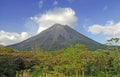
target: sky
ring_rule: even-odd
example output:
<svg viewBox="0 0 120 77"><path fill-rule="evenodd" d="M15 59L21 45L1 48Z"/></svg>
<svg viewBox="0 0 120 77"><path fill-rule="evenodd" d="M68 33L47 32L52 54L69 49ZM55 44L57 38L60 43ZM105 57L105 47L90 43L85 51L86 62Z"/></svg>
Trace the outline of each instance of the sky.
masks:
<svg viewBox="0 0 120 77"><path fill-rule="evenodd" d="M50 27L56 23L62 24L63 25L67 25L78 31L78 32L83 34L88 37L100 43L105 44L107 39L109 39L112 37L119 37L120 35L120 0L0 0L0 44L4 45L8 45L17 43L29 38L38 34L42 31Z"/></svg>

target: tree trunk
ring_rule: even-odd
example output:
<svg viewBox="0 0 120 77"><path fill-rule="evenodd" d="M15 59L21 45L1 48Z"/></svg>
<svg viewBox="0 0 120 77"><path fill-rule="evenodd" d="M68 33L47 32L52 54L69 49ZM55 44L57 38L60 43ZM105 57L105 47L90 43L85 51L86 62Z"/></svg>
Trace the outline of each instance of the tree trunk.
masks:
<svg viewBox="0 0 120 77"><path fill-rule="evenodd" d="M110 77L109 76L107 72L106 67L105 69L106 77Z"/></svg>
<svg viewBox="0 0 120 77"><path fill-rule="evenodd" d="M74 71L76 72L76 77L79 77L79 70Z"/></svg>
<svg viewBox="0 0 120 77"><path fill-rule="evenodd" d="M44 73L43 68L41 72L41 77L44 77Z"/></svg>
<svg viewBox="0 0 120 77"><path fill-rule="evenodd" d="M82 71L82 77L84 77L84 71Z"/></svg>
<svg viewBox="0 0 120 77"><path fill-rule="evenodd" d="M68 77L68 69L66 69L66 77Z"/></svg>
<svg viewBox="0 0 120 77"><path fill-rule="evenodd" d="M109 77L108 73L106 71L106 77Z"/></svg>
<svg viewBox="0 0 120 77"><path fill-rule="evenodd" d="M19 73L20 72L16 71L16 77L19 77Z"/></svg>

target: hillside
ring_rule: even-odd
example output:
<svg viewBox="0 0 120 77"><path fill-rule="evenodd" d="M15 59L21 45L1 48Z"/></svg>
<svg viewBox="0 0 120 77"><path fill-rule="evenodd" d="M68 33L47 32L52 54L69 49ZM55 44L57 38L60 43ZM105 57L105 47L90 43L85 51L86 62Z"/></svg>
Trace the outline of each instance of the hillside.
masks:
<svg viewBox="0 0 120 77"><path fill-rule="evenodd" d="M79 33L70 27L66 25L56 24L51 27L47 29L39 34L24 41L13 45L7 46L9 47L21 50L30 50L32 49L41 47L42 49L49 50L55 50L68 47L70 46L78 43L86 45L87 48L91 50L94 50L103 48L105 47L101 44L87 37L80 33Z"/></svg>

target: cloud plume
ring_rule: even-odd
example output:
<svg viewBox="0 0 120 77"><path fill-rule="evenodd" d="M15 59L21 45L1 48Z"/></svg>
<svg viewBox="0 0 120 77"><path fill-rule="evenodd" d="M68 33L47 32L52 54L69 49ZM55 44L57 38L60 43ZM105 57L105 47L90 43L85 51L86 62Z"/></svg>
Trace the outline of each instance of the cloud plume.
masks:
<svg viewBox="0 0 120 77"><path fill-rule="evenodd" d="M114 21L108 21L105 25L95 24L88 27L88 31L92 33L93 34L101 34L113 36L119 36L120 34L120 22L115 23Z"/></svg>
<svg viewBox="0 0 120 77"><path fill-rule="evenodd" d="M0 31L0 44L4 45L8 45L20 42L28 38L29 37L27 32L21 32L20 34L15 32L8 32L1 30Z"/></svg>
<svg viewBox="0 0 120 77"><path fill-rule="evenodd" d="M53 25L56 23L58 23L64 25L74 26L77 20L77 17L75 15L75 11L73 9L69 8L55 8L51 10L49 10L45 13L38 16L31 17L31 20L35 21L39 26L38 33L39 33L44 30Z"/></svg>

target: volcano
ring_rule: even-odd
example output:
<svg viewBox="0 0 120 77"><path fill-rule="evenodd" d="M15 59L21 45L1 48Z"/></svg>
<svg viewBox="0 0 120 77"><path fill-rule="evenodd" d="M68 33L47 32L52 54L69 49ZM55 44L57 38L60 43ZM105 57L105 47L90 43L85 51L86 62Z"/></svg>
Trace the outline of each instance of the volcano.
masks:
<svg viewBox="0 0 120 77"><path fill-rule="evenodd" d="M86 46L87 48L91 50L102 49L104 48L104 45L97 42L87 37L73 29L67 25L55 24L53 26L41 32L37 35L30 38L19 43L7 46L9 47L20 50L32 50L32 48L37 47L35 48L39 48L39 47L45 50L56 50L69 47L69 46L80 43L81 44L87 45Z"/></svg>

